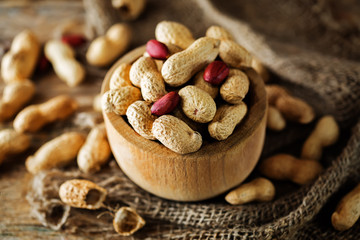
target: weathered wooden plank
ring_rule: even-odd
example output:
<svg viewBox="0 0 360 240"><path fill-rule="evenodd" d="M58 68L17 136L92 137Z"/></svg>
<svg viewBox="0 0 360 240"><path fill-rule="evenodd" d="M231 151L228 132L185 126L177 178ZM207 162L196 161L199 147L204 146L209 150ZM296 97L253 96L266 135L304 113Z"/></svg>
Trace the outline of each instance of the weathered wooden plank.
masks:
<svg viewBox="0 0 360 240"><path fill-rule="evenodd" d="M6 1L0 1L0 39L12 39L15 34L27 28L33 30L42 41L51 38L51 33L54 28L63 22L71 20L84 21L84 12L82 2L78 0L74 1L14 1L8 0Z"/></svg>

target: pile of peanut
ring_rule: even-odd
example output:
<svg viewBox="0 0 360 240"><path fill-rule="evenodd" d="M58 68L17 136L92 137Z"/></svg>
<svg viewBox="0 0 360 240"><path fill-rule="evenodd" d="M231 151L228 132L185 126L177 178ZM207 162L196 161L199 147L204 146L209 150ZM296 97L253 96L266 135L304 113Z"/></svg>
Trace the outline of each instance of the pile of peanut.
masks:
<svg viewBox="0 0 360 240"><path fill-rule="evenodd" d="M248 51L234 41L229 32L221 27L213 26L208 29L205 36L195 40L188 27L176 22L164 21L157 24L155 32L156 40L148 41L145 54L132 63L122 63L114 72L111 78L108 91L102 97L102 106L105 112L112 112L120 116L126 115L128 122L137 133L147 139L160 141L166 147L177 153L184 154L195 152L199 150L203 142L202 135L197 130L205 126L212 138L220 141L228 138L247 113L247 106L243 101L249 90L249 80L247 75L238 68L251 66L252 58ZM222 60L217 60L218 56Z"/></svg>
<svg viewBox="0 0 360 240"><path fill-rule="evenodd" d="M5 84L0 102L0 123L4 122L12 125L12 127L0 130L0 164L14 154L25 153L31 147L36 134L47 125L67 119L79 109L79 104L74 98L67 95L59 95L39 104L30 104L36 93L36 84L31 79L36 71L43 75L51 63L57 77L64 82L71 88L77 88L85 79L86 72L83 64L75 56L75 49L86 42L86 38L81 34L65 33L57 38L47 41L42 49L42 45L36 35L31 30L24 30L15 36L10 49L3 57L1 61L1 77ZM66 131L42 145L36 152L26 158L25 164L27 171L34 175L46 170L64 167L77 160L78 168L85 173L93 173L99 171L110 159L111 151L106 132L105 125L101 123L96 125L92 122L92 128L87 136L83 131ZM108 66L120 56L127 48L131 39L131 30L127 24L118 23L112 26L105 35L97 38L89 45L86 55L86 60L89 65L101 67ZM103 207L107 194L106 190L89 181L74 179L64 183L60 188L59 195L63 202L73 207L89 209L98 209ZM121 235L127 236L132 234L143 226L146 222L131 208L123 207L114 212L114 230ZM127 13L133 17L137 16L143 10L137 7L146 4L144 0L131 1L125 0L118 0L113 3L121 8L124 4L131 7Z"/></svg>
<svg viewBox="0 0 360 240"><path fill-rule="evenodd" d="M269 179L284 181L290 181L298 185L304 185L313 183L323 171L323 167L321 163L324 148L332 145L336 143L339 137L340 130L338 125L333 116L328 115L320 117L313 130L303 144L301 151L300 157L293 156L288 154L280 153L262 160L259 162L256 171L264 177L259 177L242 184L228 193L225 197L226 201L233 205L238 205L256 201L259 202L265 202L272 201L276 195L276 186ZM302 100L291 95L284 87L274 84L268 84L266 88L269 106L267 124L268 129L272 131L283 131L286 127L286 121L291 121L303 124L307 124L314 120L315 114L311 106ZM331 217L331 222L334 228L339 231L344 231L350 229L358 220L360 216L360 184L359 184L341 199ZM266 70L262 68L262 71Z"/></svg>
<svg viewBox="0 0 360 240"><path fill-rule="evenodd" d="M183 154L197 151L202 146L202 135L196 131L206 126L211 137L217 140L227 139L246 115L247 107L243 101L249 89L249 81L246 75L238 68L251 66L267 81L269 74L259 60L252 58L246 50L234 41L231 35L223 27L213 26L208 29L205 37L195 40L188 28L178 23L165 21L158 24L155 34L157 40L148 41L146 53L132 64L121 64L114 72L110 81L110 90L101 97L102 107L98 105L99 97L94 101L96 108L120 115L126 115L129 123L137 133L147 139L158 140L168 148L178 153ZM23 153L31 146L32 134L37 132L47 124L66 119L79 109L75 99L65 95L57 96L43 103L26 106L34 96L36 87L30 79L37 64L41 67L44 59L40 57L40 43L31 31L23 31L15 37L9 52L4 55L1 64L1 77L6 84L0 104L0 122L5 122L13 119L13 128L0 130L0 165L9 155ZM230 204L238 205L256 201L272 201L276 194L276 187L269 179L292 181L300 185L309 184L316 180L323 170L321 163L323 148L330 146L338 140L339 128L333 116L323 116L318 121L313 131L304 143L299 157L281 153L260 161L257 171L263 176L252 180L229 192L225 198ZM111 152L104 125L100 124L93 128L87 136L80 132L66 132L44 144L32 155L27 157L25 164L28 171L34 175L41 171L68 165L76 158L79 169L86 173L93 173L100 170L110 157ZM267 125L270 130L279 131L286 129L286 121L292 121L306 125L315 119L315 113L311 106L302 100L294 96L282 86L274 84L267 84L266 88L269 104ZM84 41L80 36L72 36L57 40L51 40L46 43L44 49L45 56L52 64L56 75L70 87L77 87L85 78L85 69L80 62L75 59L74 47ZM94 40L89 47L86 55L87 63L96 66L108 66L124 52L129 43L131 36L128 26L123 24L114 24L105 35ZM107 191L91 181L75 179L63 182L58 193L63 202L73 207L88 209L98 209L104 207ZM360 184L341 200L331 217L333 227L341 232L353 226L360 216ZM144 226L145 221L133 208L121 207L114 213L113 227L119 234L129 236ZM118 4L125 1L119 1L113 1Z"/></svg>
<svg viewBox="0 0 360 240"><path fill-rule="evenodd" d="M0 101L0 122L6 122L12 120L13 129L5 129L0 131L0 147L1 151L0 164L8 155L26 151L31 144L31 134L38 132L45 126L56 121L67 119L78 110L79 105L75 99L66 95L60 95L52 98L43 103L26 106L36 93L36 85L30 79L36 67L41 68L43 63L41 56L41 44L33 32L26 30L17 35L14 39L10 49L3 57L1 63L1 77L6 84L3 91L3 95ZM85 172L96 172L110 157L110 149L107 138L104 124L93 127L87 138L82 132L66 132L43 145L33 156L29 156L25 163L28 171L35 174L40 171L67 165L77 157L79 168ZM50 61L57 76L66 82L69 87L77 87L84 79L85 69L80 62L76 60L73 48L85 40L79 36L66 36L59 40L51 40L45 43L44 48L45 57ZM127 25L117 24L109 29L121 35L127 29ZM114 61L126 48L122 45L116 56L111 56ZM128 37L126 45L128 45L129 39Z"/></svg>

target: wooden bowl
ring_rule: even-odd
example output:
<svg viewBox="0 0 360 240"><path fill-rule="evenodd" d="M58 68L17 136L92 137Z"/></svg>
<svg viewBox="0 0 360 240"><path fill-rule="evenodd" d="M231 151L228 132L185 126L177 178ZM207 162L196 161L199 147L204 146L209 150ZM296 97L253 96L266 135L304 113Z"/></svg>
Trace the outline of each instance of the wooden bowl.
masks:
<svg viewBox="0 0 360 240"><path fill-rule="evenodd" d="M243 69L250 79L250 87L249 92L245 98L248 106L248 113L229 138L223 141L218 141L207 138L198 152L182 155L170 150L157 141L147 140L136 133L127 122L125 117L120 117L113 113L103 113L109 141L114 157L125 174L135 183L142 188L158 196L168 199L182 201L197 201L207 199L221 194L239 184L249 175L256 165L262 150L265 136L266 116L267 105L265 88L262 80L252 68ZM117 61L107 74L102 85L102 94L108 90L110 78L116 68L122 63L127 62L132 63L145 52L145 46L133 50Z"/></svg>

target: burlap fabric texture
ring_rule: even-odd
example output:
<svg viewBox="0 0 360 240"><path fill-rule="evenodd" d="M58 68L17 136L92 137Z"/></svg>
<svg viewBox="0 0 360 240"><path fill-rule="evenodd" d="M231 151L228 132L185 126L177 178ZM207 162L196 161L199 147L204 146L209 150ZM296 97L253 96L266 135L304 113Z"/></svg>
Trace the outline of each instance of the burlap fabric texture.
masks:
<svg viewBox="0 0 360 240"><path fill-rule="evenodd" d="M318 116L329 114L334 115L342 127L342 137L335 147L326 150L322 163L327 168L313 184L301 187L276 182L276 187L285 187L288 191L280 193L275 201L268 203L255 203L242 206L230 206L224 202L223 196L200 203L181 203L165 200L152 195L135 186L115 165L114 161L102 172L92 175L85 175L74 169L45 172L35 176L28 194L28 200L32 206L34 213L43 224L64 231L77 232L86 236L91 233L94 238L113 239L117 236L111 225L111 212L122 204L134 207L147 221L147 225L133 238L194 239L360 239L360 223L346 232L337 232L331 226L330 217L339 199L359 181L360 165L360 123L359 119L360 107L360 38L358 16L355 10L360 9L359 3L350 0L343 2L355 4L350 8L335 8L340 6L329 0L283 1L217 1L211 2L207 0L157 1L148 1L147 9L142 17L132 25L138 34L134 44L139 46L152 37L156 23L164 19L182 22L191 29L196 37L203 35L207 27L215 23L225 27L232 32L238 42L245 47L264 63L272 72L274 81L287 87L296 95L304 99L316 108ZM106 201L107 210L93 211L74 209L65 205L59 200L57 192L59 186L63 181L73 178L82 178L89 179L108 189L109 195ZM298 150L298 142L304 139L313 125L307 126L290 125L286 131L280 134L268 133L263 156L282 151Z"/></svg>

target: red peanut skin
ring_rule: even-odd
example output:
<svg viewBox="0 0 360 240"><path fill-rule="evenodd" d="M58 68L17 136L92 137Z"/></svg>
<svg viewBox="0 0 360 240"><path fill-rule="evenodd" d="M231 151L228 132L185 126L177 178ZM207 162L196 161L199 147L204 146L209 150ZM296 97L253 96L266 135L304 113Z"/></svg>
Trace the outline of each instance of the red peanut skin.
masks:
<svg viewBox="0 0 360 240"><path fill-rule="evenodd" d="M156 59L163 60L167 59L169 55L169 51L166 45L158 41L153 39L154 40L149 40L146 45L146 50L149 55L153 58Z"/></svg>
<svg viewBox="0 0 360 240"><path fill-rule="evenodd" d="M214 61L208 65L204 71L204 73L203 77L205 81L214 85L219 85L225 80L229 73L229 68L224 62L220 61Z"/></svg>
<svg viewBox="0 0 360 240"><path fill-rule="evenodd" d="M62 36L61 41L64 43L68 44L72 47L78 47L82 45L86 42L86 38L82 35L78 34L72 34L70 35L66 35Z"/></svg>
<svg viewBox="0 0 360 240"><path fill-rule="evenodd" d="M171 112L175 109L179 102L180 98L180 97L177 92L173 91L165 95L157 101L155 102L151 108L151 113L154 115L159 116L170 113Z"/></svg>
<svg viewBox="0 0 360 240"><path fill-rule="evenodd" d="M49 61L43 53L39 58L37 65L36 71L39 73L43 73L47 72L50 68L50 63Z"/></svg>

